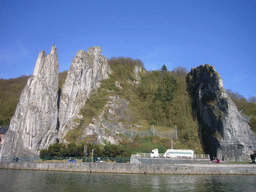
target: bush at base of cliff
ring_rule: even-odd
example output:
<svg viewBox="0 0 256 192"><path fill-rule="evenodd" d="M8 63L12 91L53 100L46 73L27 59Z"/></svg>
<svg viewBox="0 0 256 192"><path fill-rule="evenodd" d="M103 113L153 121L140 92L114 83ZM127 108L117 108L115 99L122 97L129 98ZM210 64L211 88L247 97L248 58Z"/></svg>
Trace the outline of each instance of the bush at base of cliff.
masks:
<svg viewBox="0 0 256 192"><path fill-rule="evenodd" d="M40 152L40 159L44 160L48 160L49 158L49 154L47 149L42 149Z"/></svg>
<svg viewBox="0 0 256 192"><path fill-rule="evenodd" d="M131 151L130 153L127 149L126 151L122 146L117 145L107 144L106 146L105 144L103 151L103 155L106 157L131 157Z"/></svg>

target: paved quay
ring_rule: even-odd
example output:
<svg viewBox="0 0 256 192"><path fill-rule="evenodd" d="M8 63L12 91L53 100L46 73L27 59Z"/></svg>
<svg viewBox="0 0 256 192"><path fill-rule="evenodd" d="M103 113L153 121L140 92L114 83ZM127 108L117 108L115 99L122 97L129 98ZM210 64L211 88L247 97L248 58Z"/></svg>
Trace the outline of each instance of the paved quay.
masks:
<svg viewBox="0 0 256 192"><path fill-rule="evenodd" d="M65 171L84 172L120 173L130 173L153 174L191 174L198 175L196 174L207 175L238 175L256 175L256 164L193 164L148 164L122 163L108 163L86 162L38 162L0 162L0 168L5 169L15 169L34 170L57 171Z"/></svg>

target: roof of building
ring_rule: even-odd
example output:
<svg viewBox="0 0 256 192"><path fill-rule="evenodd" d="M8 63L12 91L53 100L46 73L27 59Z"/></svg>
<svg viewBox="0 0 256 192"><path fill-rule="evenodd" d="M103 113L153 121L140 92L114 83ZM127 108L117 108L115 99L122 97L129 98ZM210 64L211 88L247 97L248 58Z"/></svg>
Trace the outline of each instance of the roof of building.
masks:
<svg viewBox="0 0 256 192"><path fill-rule="evenodd" d="M0 130L0 134L5 134L9 128L10 127L1 127Z"/></svg>

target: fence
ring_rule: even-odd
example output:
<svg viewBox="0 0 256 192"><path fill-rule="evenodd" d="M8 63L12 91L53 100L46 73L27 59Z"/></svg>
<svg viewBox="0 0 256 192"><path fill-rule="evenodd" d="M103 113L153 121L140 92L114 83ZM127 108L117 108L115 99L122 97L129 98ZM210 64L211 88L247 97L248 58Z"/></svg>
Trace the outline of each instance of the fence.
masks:
<svg viewBox="0 0 256 192"><path fill-rule="evenodd" d="M251 120L252 115L248 116L243 113L243 108L240 112L241 115L243 120L247 122L248 123L250 123L250 118Z"/></svg>
<svg viewBox="0 0 256 192"><path fill-rule="evenodd" d="M150 158L150 153L136 153L138 154L133 154L131 158ZM210 155L208 154L194 154L193 160L194 159L210 159ZM159 153L159 158L163 158L164 153Z"/></svg>
<svg viewBox="0 0 256 192"><path fill-rule="evenodd" d="M161 138L173 139L177 139L178 138L177 133L177 129L176 125L175 128L170 130L166 131L155 130L153 125L153 130L149 129L145 131L134 130L131 126L131 130L127 131L127 130L122 132L122 134L126 136L131 138L135 138L137 136L141 137L158 136Z"/></svg>
<svg viewBox="0 0 256 192"><path fill-rule="evenodd" d="M123 163L128 163L130 162L130 158L118 157L93 157L93 162L108 162ZM92 158L90 157L83 157L83 162L91 162L92 160Z"/></svg>
<svg viewBox="0 0 256 192"><path fill-rule="evenodd" d="M22 162L32 162L36 161L40 159L41 158L37 156L31 157L27 157L21 156L23 157L1 157L0 162L19 162L17 161Z"/></svg>
<svg viewBox="0 0 256 192"><path fill-rule="evenodd" d="M134 163L153 164L207 164L211 163L210 158L211 157L207 154L195 154L193 158L165 158L163 157L163 153L161 153L159 158L150 158L150 153L136 153L138 154L133 154L130 160L130 163Z"/></svg>
<svg viewBox="0 0 256 192"><path fill-rule="evenodd" d="M83 162L107 162L124 163L128 163L130 162L130 158L124 157L84 157L62 157L56 156L52 157L50 156L46 156L41 159L39 158L41 157L2 157L0 160L0 162L40 162L42 159L42 162L47 162L52 161L59 162L57 161L64 162L74 162L78 161Z"/></svg>
<svg viewBox="0 0 256 192"><path fill-rule="evenodd" d="M59 157L55 156L55 157L48 156L41 159L38 157L15 157L13 158L9 157L5 157L1 158L0 162L90 162L121 163L149 163L153 164L155 163L160 164L158 163L165 164L170 164L202 163L209 163L210 161L209 155L205 154L196 154L195 153L194 158L163 158L163 153L160 154L160 158L150 158L150 153L136 153L138 154L133 154L131 158L127 157L74 157Z"/></svg>

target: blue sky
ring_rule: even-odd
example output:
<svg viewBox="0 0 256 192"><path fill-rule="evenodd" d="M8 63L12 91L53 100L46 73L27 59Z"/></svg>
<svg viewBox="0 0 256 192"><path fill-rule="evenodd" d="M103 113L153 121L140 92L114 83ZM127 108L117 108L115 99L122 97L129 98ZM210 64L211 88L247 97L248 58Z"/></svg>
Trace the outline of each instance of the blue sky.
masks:
<svg viewBox="0 0 256 192"><path fill-rule="evenodd" d="M255 51L256 39L256 0L250 0L210 0L154 0L93 0L88 1L70 0L25 0L21 1L9 0L0 0L0 77L5 79L18 77L22 75L32 75L39 52L44 49L48 55L55 40L58 51L60 71L68 70L77 51L82 49L86 51L92 46L102 46L102 52L107 58L123 56L143 60L146 70L159 70L164 63L169 70L179 66L185 67L189 71L194 67L207 63L214 66L221 76L225 87L246 97L256 96L256 55Z"/></svg>

